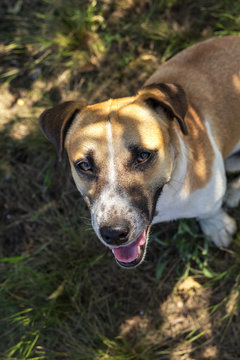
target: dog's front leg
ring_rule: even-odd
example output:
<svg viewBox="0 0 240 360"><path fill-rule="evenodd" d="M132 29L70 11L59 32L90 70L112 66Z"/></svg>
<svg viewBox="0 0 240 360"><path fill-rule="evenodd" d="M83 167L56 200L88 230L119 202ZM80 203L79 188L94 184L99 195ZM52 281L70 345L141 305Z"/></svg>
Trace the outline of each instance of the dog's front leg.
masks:
<svg viewBox="0 0 240 360"><path fill-rule="evenodd" d="M236 221L231 217L221 208L214 213L207 216L201 217L197 217L199 222L202 230L204 234L212 240L217 247L228 247L232 240L232 236L236 231L237 226L236 225Z"/></svg>
<svg viewBox="0 0 240 360"><path fill-rule="evenodd" d="M230 183L228 187L227 191L225 195L224 201L227 206L231 208L234 208L238 206L240 202L240 176L239 176Z"/></svg>

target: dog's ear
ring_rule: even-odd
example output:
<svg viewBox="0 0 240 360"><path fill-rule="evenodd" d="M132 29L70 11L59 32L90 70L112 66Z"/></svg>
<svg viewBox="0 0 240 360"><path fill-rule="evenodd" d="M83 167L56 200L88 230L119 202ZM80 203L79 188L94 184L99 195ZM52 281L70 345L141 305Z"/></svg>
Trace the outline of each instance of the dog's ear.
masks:
<svg viewBox="0 0 240 360"><path fill-rule="evenodd" d="M81 111L85 106L83 103L72 101L67 101L43 112L40 117L39 121L40 123L40 127L42 131L47 138L55 147L57 151L59 160L60 162L62 158L62 152L63 150L65 137L77 113Z"/></svg>
<svg viewBox="0 0 240 360"><path fill-rule="evenodd" d="M179 124L180 128L184 135L188 134L186 123L184 119L187 111L188 105L186 95L182 87L176 84L160 83L148 85L142 88L138 93L141 99L142 100L157 112L163 109L167 113L168 117L172 120L176 119Z"/></svg>

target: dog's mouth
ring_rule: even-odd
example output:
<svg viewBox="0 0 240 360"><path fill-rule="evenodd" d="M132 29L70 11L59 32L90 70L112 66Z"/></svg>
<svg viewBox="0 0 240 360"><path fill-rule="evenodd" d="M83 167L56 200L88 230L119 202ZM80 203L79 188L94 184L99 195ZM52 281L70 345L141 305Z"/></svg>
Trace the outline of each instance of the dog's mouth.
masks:
<svg viewBox="0 0 240 360"><path fill-rule="evenodd" d="M137 239L133 242L131 244L115 248L111 248L112 251L117 262L120 266L128 268L135 267L140 264L143 260L146 252L146 249L148 237L149 226L143 230L143 231Z"/></svg>

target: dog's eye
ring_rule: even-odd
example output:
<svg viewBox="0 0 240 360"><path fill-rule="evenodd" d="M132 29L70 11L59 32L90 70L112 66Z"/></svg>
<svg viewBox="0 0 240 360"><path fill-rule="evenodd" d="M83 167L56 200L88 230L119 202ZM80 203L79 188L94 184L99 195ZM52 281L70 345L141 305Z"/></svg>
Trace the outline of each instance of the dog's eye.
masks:
<svg viewBox="0 0 240 360"><path fill-rule="evenodd" d="M138 156L136 160L137 164L139 164L143 163L149 159L151 155L151 153L143 151L144 152L141 152Z"/></svg>
<svg viewBox="0 0 240 360"><path fill-rule="evenodd" d="M88 172L92 171L92 168L88 161L82 161L76 164L77 169L83 172Z"/></svg>

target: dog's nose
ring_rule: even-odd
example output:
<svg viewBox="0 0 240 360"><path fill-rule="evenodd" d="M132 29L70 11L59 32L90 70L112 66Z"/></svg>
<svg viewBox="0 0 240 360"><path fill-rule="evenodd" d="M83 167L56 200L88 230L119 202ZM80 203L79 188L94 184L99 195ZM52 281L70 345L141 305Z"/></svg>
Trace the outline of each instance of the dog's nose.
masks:
<svg viewBox="0 0 240 360"><path fill-rule="evenodd" d="M117 246L125 243L126 241L127 243L129 232L129 228L125 226L119 225L120 226L111 227L105 226L100 229L100 233L103 240L109 245L117 245Z"/></svg>

